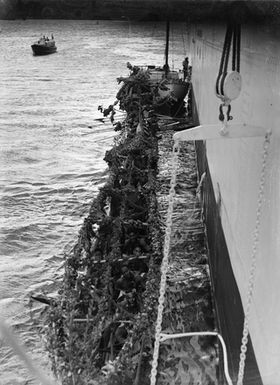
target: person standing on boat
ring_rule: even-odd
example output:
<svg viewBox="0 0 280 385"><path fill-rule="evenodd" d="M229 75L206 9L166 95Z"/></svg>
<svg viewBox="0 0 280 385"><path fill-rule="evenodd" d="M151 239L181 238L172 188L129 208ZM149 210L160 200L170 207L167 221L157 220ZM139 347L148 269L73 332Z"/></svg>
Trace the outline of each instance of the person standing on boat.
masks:
<svg viewBox="0 0 280 385"><path fill-rule="evenodd" d="M183 62L182 64L183 66L184 80L186 79L188 75L189 65L189 61L188 57L186 57Z"/></svg>

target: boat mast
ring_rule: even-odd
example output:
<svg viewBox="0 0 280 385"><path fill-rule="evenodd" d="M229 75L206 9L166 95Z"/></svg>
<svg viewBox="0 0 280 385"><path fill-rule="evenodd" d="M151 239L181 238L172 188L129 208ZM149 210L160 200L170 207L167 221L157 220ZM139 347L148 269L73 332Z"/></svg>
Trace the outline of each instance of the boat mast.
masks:
<svg viewBox="0 0 280 385"><path fill-rule="evenodd" d="M165 71L166 76L169 71L168 59L169 47L169 30L170 24L169 26L169 21L167 21L166 28L166 38L165 55L165 67L164 65Z"/></svg>

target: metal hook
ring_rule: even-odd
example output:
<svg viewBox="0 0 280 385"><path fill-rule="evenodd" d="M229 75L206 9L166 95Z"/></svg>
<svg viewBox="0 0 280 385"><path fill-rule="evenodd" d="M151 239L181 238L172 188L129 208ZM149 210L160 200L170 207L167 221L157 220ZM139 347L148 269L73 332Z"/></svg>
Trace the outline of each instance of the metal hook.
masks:
<svg viewBox="0 0 280 385"><path fill-rule="evenodd" d="M226 103L222 103L219 107L219 120L223 123L220 132L220 134L224 136L227 135L228 131L227 127L228 123L228 121L233 119L234 118L230 115L231 109L231 105ZM223 109L225 107L227 108L226 113L226 118L225 120L225 115Z"/></svg>
<svg viewBox="0 0 280 385"><path fill-rule="evenodd" d="M219 120L223 122L224 120L223 105L224 104L220 104L219 109Z"/></svg>
<svg viewBox="0 0 280 385"><path fill-rule="evenodd" d="M219 119L222 123L223 121L224 123L225 117L223 110L223 107L227 107L226 115L227 121L232 120L233 118L230 114L231 110L231 106L230 104L222 103L221 105L220 103L219 110Z"/></svg>
<svg viewBox="0 0 280 385"><path fill-rule="evenodd" d="M227 117L227 121L231 120L234 118L230 115L231 109L231 105L230 104L226 107L228 107L227 110L227 114L226 112Z"/></svg>

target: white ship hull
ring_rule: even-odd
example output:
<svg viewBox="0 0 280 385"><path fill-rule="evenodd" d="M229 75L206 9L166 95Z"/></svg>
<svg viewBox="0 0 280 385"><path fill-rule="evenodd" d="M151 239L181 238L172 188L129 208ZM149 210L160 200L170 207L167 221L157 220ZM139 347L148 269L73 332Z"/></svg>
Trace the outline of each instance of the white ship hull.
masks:
<svg viewBox="0 0 280 385"><path fill-rule="evenodd" d="M243 123L261 126L272 131L267 161L263 200L259 231L259 237L252 303L249 320L249 330L253 349L248 352L247 369L245 369L245 384L279 385L280 381L279 371L280 365L280 313L279 309L280 277L280 27L254 24L242 26L241 51L241 74L243 82L241 94L232 104L232 123ZM200 158L202 173L208 161L207 177L208 185L212 182L214 199L208 196L212 189L205 185L205 211L212 262L212 278L220 326L228 344L231 374L235 384L237 374L243 324L242 306L246 309L247 293L252 260L253 236L256 225L256 216L262 165L264 137L223 140L210 140L205 142L207 161L204 165ZM214 91L222 50L226 26L222 25L196 25L188 33L193 71L192 80L199 125L219 123L218 117L220 101L216 96ZM251 365L255 355L256 363Z"/></svg>

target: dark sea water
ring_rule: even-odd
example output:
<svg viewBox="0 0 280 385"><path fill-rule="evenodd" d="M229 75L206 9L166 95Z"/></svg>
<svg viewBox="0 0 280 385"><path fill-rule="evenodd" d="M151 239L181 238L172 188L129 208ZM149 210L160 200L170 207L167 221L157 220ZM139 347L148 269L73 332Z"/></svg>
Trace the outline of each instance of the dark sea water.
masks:
<svg viewBox="0 0 280 385"><path fill-rule="evenodd" d="M0 219L1 223L0 294L0 315L10 324L32 359L47 370L47 360L42 335L34 328L32 318L40 324L39 310L43 308L36 303L30 311L30 295L34 293L55 294L62 278L64 256L74 245L81 225L88 212L92 200L106 179L106 164L103 159L106 150L112 147L114 132L109 122L101 123L93 119L102 117L97 110L98 105L107 106L113 102L118 88L116 78L128 74L125 63L162 65L164 60L165 25L161 23L149 23L133 24L128 21L118 22L98 21L29 20L25 21L0 21ZM0 339L0 385L38 384L4 341ZM170 43L170 66L180 67L186 52L186 27L183 23L171 26ZM32 56L30 45L43 34L52 34L56 39L58 50L56 54L39 57Z"/></svg>

